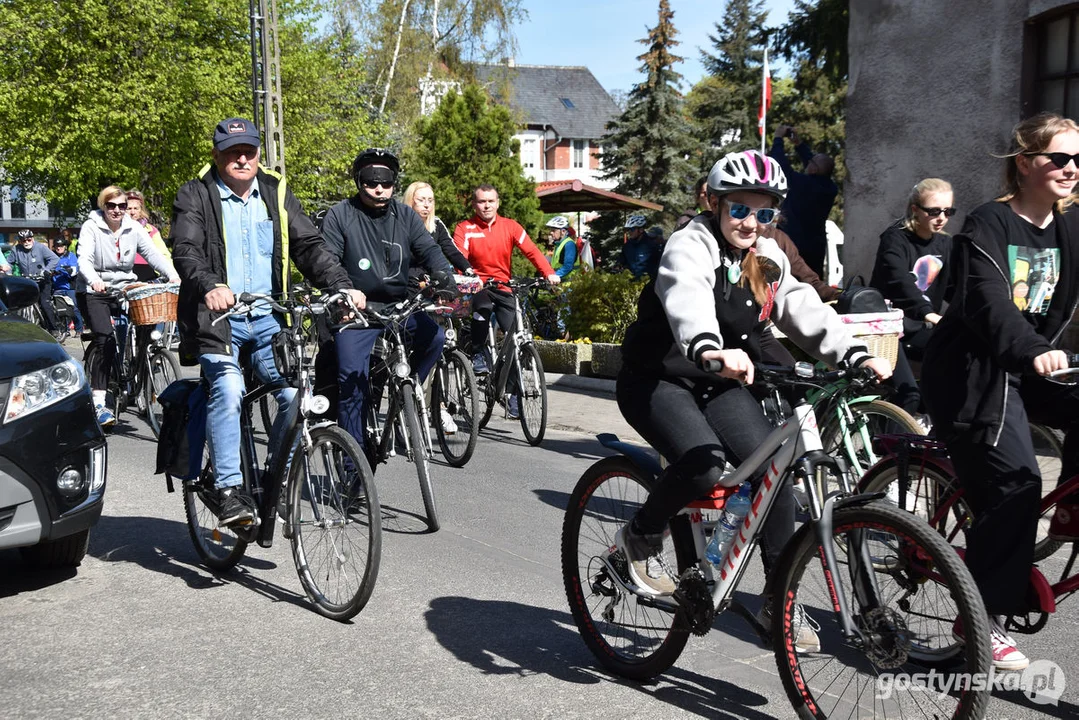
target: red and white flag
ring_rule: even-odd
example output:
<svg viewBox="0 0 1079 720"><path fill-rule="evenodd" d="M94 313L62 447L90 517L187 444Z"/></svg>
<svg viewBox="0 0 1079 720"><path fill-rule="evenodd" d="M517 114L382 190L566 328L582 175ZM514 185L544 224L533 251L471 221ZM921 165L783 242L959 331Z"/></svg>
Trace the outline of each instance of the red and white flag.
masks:
<svg viewBox="0 0 1079 720"><path fill-rule="evenodd" d="M770 107L772 99L772 85L770 75L768 59L768 52L767 47L764 49L763 72L761 102L758 117L758 127L761 140L761 152L765 153L766 122L767 111Z"/></svg>

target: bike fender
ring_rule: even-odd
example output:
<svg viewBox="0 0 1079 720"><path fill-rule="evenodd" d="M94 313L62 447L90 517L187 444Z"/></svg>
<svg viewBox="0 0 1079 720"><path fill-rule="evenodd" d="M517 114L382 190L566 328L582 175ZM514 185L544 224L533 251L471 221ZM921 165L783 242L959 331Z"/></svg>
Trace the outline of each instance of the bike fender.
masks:
<svg viewBox="0 0 1079 720"><path fill-rule="evenodd" d="M602 446L621 454L629 459L653 479L659 476L662 469L659 462L658 458L646 449L622 441L615 435L611 433L603 433L596 436Z"/></svg>
<svg viewBox="0 0 1079 720"><path fill-rule="evenodd" d="M867 504L868 503L879 499L886 498L886 493L866 493L850 495L838 498L835 502L835 508L842 508Z"/></svg>
<svg viewBox="0 0 1079 720"><path fill-rule="evenodd" d="M943 477L955 477L955 472L949 461L942 459L938 459L928 455L920 455L916 457L912 456L908 461L910 467L931 468L937 472ZM858 493L863 490L867 481L875 476L876 472L887 465L898 463L898 457L893 454L888 454L868 469L859 480L857 489Z"/></svg>

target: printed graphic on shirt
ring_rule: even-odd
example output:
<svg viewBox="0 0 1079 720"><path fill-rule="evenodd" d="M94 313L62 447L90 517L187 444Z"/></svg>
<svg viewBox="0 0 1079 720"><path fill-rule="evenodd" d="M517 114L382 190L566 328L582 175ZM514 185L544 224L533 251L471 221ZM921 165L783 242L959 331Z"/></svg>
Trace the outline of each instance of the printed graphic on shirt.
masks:
<svg viewBox="0 0 1079 720"><path fill-rule="evenodd" d="M940 273L944 263L940 256L932 255L926 255L917 259L911 272L915 277L915 283L917 288L923 293L927 292Z"/></svg>
<svg viewBox="0 0 1079 720"><path fill-rule="evenodd" d="M778 289L781 276L781 271L778 265L770 259L759 254L756 256L766 284L766 300L762 307L758 317L758 321L762 322L769 319L774 307L774 300Z"/></svg>
<svg viewBox="0 0 1079 720"><path fill-rule="evenodd" d="M1011 276L1012 300L1021 311L1036 315L1046 315L1052 299L1054 289L1059 277L1060 253L1058 248L1042 249L1009 245L1008 250L1008 259Z"/></svg>

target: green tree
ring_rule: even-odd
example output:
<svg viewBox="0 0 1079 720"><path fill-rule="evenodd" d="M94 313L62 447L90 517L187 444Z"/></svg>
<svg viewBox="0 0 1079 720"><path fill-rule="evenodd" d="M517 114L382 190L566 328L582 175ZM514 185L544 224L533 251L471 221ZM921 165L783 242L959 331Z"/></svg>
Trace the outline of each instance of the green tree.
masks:
<svg viewBox="0 0 1079 720"><path fill-rule="evenodd" d="M652 221L671 230L678 215L689 201L688 190L695 178L693 165L687 158L696 147L689 122L684 113L684 101L679 88L682 76L673 68L682 59L671 52L679 43L668 0L659 0L658 24L640 42L649 48L639 58L645 79L630 90L625 111L608 125L609 133L604 141L604 164L608 178L617 178L616 192L664 205L663 210L652 215ZM608 264L616 259L621 240L622 215L607 212L591 224L591 230Z"/></svg>
<svg viewBox="0 0 1079 720"><path fill-rule="evenodd" d="M692 89L688 98L689 109L698 129L699 136L708 150L701 154L700 170L705 171L723 154L737 150L759 147L758 116L761 94L763 51L767 43L766 12L763 8L763 0L727 0L722 21L715 24L715 33L708 35L714 51L701 51L703 67L709 74Z"/></svg>
<svg viewBox="0 0 1079 720"><path fill-rule="evenodd" d="M404 183L421 180L431 184L436 198L438 215L451 231L456 223L473 215L470 203L473 189L480 184L491 184L498 190L500 199L499 214L518 221L534 239L539 239L543 218L533 182L524 174L519 157L519 143L512 138L517 129L508 110L492 101L480 87L470 83L459 93L448 93L433 114L418 121L415 142L404 155Z"/></svg>

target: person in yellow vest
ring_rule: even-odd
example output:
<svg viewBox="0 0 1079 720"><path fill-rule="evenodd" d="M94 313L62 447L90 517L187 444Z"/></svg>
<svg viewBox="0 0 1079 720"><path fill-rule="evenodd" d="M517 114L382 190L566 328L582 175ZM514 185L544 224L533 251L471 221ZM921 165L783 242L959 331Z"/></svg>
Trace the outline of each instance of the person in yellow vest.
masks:
<svg viewBox="0 0 1079 720"><path fill-rule="evenodd" d="M578 255L576 240L573 235L569 222L564 216L559 215L554 217L546 223L546 227L550 229L549 245L553 250L551 257L551 264L557 275L564 280L573 272L577 264Z"/></svg>

